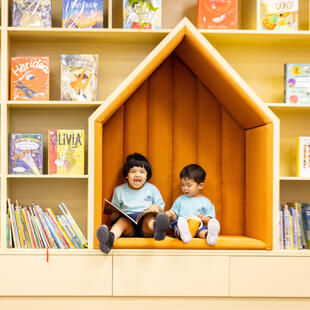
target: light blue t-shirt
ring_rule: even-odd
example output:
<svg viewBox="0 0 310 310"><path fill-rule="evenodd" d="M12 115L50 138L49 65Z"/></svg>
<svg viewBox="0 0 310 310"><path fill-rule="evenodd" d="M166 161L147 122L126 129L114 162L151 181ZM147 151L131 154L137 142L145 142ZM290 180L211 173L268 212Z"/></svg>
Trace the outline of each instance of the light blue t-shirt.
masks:
<svg viewBox="0 0 310 310"><path fill-rule="evenodd" d="M142 188L137 190L134 190L129 187L127 182L115 188L113 195L112 202L121 209L127 214L130 214L138 212L147 212L143 210L153 204L155 204L163 208L164 208L165 204L159 191L155 186L147 182L146 182Z"/></svg>
<svg viewBox="0 0 310 310"><path fill-rule="evenodd" d="M215 218L215 210L214 206L209 199L203 196L197 197L188 197L185 195L180 195L175 201L171 209L175 212L177 217L183 217L187 219L198 214L212 218Z"/></svg>

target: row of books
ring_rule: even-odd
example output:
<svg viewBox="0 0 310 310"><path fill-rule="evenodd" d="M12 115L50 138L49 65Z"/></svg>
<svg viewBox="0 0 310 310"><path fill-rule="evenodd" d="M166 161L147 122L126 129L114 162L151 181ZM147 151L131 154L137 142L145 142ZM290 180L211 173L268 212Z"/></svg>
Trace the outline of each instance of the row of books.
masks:
<svg viewBox="0 0 310 310"><path fill-rule="evenodd" d="M60 55L61 65L61 100L68 101L92 101L97 100L98 70L98 54L75 54L73 55ZM50 74L49 57L11 57L10 82L10 99L14 101L19 100L34 101L49 100L49 78Z"/></svg>
<svg viewBox="0 0 310 310"><path fill-rule="evenodd" d="M310 249L310 203L300 203L296 202L294 203L288 203L280 206L280 249L293 250L306 249Z"/></svg>
<svg viewBox="0 0 310 310"><path fill-rule="evenodd" d="M26 207L19 206L17 201L15 204L8 200L7 211L6 215L7 233L6 244L7 248L32 248L36 249L49 248L61 249L76 248L87 248L88 242L69 211L65 203L62 203L58 206L61 211L61 215L56 215L50 207L43 210L38 205L32 204L32 206Z"/></svg>
<svg viewBox="0 0 310 310"><path fill-rule="evenodd" d="M52 130L48 130L48 174L69 175L80 175L84 174L84 130L80 129L72 130L54 129ZM9 135L9 174L34 174L38 175L43 174L43 135L39 133L35 134L17 133L13 133Z"/></svg>
<svg viewBox="0 0 310 310"><path fill-rule="evenodd" d="M294 31L298 30L298 0L257 0L257 13L258 29L262 29L270 31ZM238 29L238 0L197 0L197 20L198 28ZM63 0L62 5L62 27L67 28L103 28L103 0ZM123 28L152 29L157 29L161 28L161 16L162 0L123 0ZM19 27L52 27L52 0L12 0L12 26Z"/></svg>

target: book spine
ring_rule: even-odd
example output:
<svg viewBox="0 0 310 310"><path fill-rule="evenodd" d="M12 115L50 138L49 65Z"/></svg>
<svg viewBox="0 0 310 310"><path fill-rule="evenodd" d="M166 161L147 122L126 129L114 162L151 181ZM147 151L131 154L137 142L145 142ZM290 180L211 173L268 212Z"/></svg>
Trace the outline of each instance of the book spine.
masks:
<svg viewBox="0 0 310 310"><path fill-rule="evenodd" d="M34 219L38 228L43 244L43 248L50 248L51 246L49 242L49 240L45 232L38 215L37 214L33 208L34 215L35 213Z"/></svg>
<svg viewBox="0 0 310 310"><path fill-rule="evenodd" d="M49 248L55 248L57 247L51 234L43 217L43 213L41 208L39 206L35 206L34 210L36 210L36 212L38 215L39 220L40 220L41 226L41 228L42 226L47 242L48 240Z"/></svg>
<svg viewBox="0 0 310 310"><path fill-rule="evenodd" d="M290 231L290 217L287 204L284 208L285 226L285 249L289 250L293 248L291 246Z"/></svg>
<svg viewBox="0 0 310 310"><path fill-rule="evenodd" d="M303 249L307 249L307 242L306 235L305 231L304 222L302 211L302 207L300 205L298 209L299 214L299 218L301 231L301 238L302 242L301 240L302 247Z"/></svg>
<svg viewBox="0 0 310 310"><path fill-rule="evenodd" d="M74 234L70 229L68 226L68 225L64 218L64 215L57 215L57 218L58 220L61 224L63 228L67 234L69 238L71 243L72 243L72 248L78 248L80 247L78 243L76 242Z"/></svg>
<svg viewBox="0 0 310 310"><path fill-rule="evenodd" d="M70 225L67 221L67 220L64 214L63 216L62 214L61 218L61 222L62 220L63 225L66 229L70 235L71 240L74 244L76 248L83 248L83 246L80 242L78 238Z"/></svg>
<svg viewBox="0 0 310 310"><path fill-rule="evenodd" d="M298 249L302 249L302 237L301 233L300 216L299 209L300 207L298 203L295 203L294 205L296 217L297 227L297 236L298 240L297 245L298 243Z"/></svg>
<svg viewBox="0 0 310 310"><path fill-rule="evenodd" d="M52 236L54 241L55 241L57 249L58 248L63 249L64 247L60 239L55 231L53 227L53 224L51 223L49 218L45 212L42 212L43 217L48 228Z"/></svg>
<svg viewBox="0 0 310 310"><path fill-rule="evenodd" d="M18 228L17 224L15 211L14 208L14 204L9 202L9 208L12 221L13 235L14 247L17 248L21 248L20 236L19 235Z"/></svg>
<svg viewBox="0 0 310 310"><path fill-rule="evenodd" d="M30 220L31 224L32 225L37 244L40 249L44 247L44 245L41 238L37 225L35 221L34 217L30 211L29 210L28 216Z"/></svg>
<svg viewBox="0 0 310 310"><path fill-rule="evenodd" d="M20 221L19 214L17 208L16 206L14 211L15 213L15 217L16 219L18 232L20 240L21 248L24 248L25 246L25 239L24 234L22 229L22 225Z"/></svg>
<svg viewBox="0 0 310 310"><path fill-rule="evenodd" d="M29 248L33 247L31 245L29 233L23 216L22 210L20 206L18 206L18 212L20 219L20 220L22 227L25 242L24 244L25 248Z"/></svg>
<svg viewBox="0 0 310 310"><path fill-rule="evenodd" d="M30 247L33 248L37 248L34 240L32 235L31 228L28 221L27 217L25 213L25 209L26 209L25 207L21 209L22 217L23 215L23 220L27 229L28 237L29 235Z"/></svg>
<svg viewBox="0 0 310 310"><path fill-rule="evenodd" d="M294 249L298 250L298 237L297 226L297 222L296 211L294 207L293 207L289 210L291 210L292 220L292 225L293 241Z"/></svg>
<svg viewBox="0 0 310 310"><path fill-rule="evenodd" d="M280 249L284 249L284 245L283 230L283 211L280 205L279 216L279 227L280 231L279 238L279 247Z"/></svg>
<svg viewBox="0 0 310 310"><path fill-rule="evenodd" d="M287 92L288 94L287 89L288 85L287 84L287 76L288 76L287 72L288 68L288 64L284 64L284 101L285 103L289 103L289 101L287 97Z"/></svg>

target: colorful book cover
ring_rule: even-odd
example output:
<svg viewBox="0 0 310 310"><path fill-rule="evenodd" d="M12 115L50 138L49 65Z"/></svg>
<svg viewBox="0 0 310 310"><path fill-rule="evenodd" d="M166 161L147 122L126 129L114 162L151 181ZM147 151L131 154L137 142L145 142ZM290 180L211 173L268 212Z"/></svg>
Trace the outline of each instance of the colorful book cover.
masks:
<svg viewBox="0 0 310 310"><path fill-rule="evenodd" d="M296 104L296 103L301 104L310 104L310 64L292 63L287 63L284 67L284 97L285 103Z"/></svg>
<svg viewBox="0 0 310 310"><path fill-rule="evenodd" d="M103 0L63 0L62 23L62 28L103 28Z"/></svg>
<svg viewBox="0 0 310 310"><path fill-rule="evenodd" d="M198 0L198 28L205 29L238 29L238 0Z"/></svg>
<svg viewBox="0 0 310 310"><path fill-rule="evenodd" d="M303 203L302 206L302 216L303 222L306 238L307 248L310 248L310 205L306 203Z"/></svg>
<svg viewBox="0 0 310 310"><path fill-rule="evenodd" d="M30 100L34 101L39 100L49 100L49 57L11 57L11 66L10 75L11 79L10 88L10 100Z"/></svg>
<svg viewBox="0 0 310 310"><path fill-rule="evenodd" d="M296 171L297 177L310 177L310 136L298 136L297 139L297 145L296 162L297 166L296 167Z"/></svg>
<svg viewBox="0 0 310 310"><path fill-rule="evenodd" d="M52 15L51 0L12 0L12 27L35 27L52 28Z"/></svg>
<svg viewBox="0 0 310 310"><path fill-rule="evenodd" d="M43 134L20 134L14 133L9 135L9 174L43 174Z"/></svg>
<svg viewBox="0 0 310 310"><path fill-rule="evenodd" d="M161 29L161 0L123 0L123 29Z"/></svg>
<svg viewBox="0 0 310 310"><path fill-rule="evenodd" d="M80 175L84 174L84 130L60 130L62 129L54 130L48 130L48 172L49 174L72 175Z"/></svg>
<svg viewBox="0 0 310 310"><path fill-rule="evenodd" d="M258 13L258 30L279 31L298 31L298 0L259 0L257 9Z"/></svg>
<svg viewBox="0 0 310 310"><path fill-rule="evenodd" d="M61 55L61 100L68 101L92 101L97 100L98 69L98 55L93 54L85 55Z"/></svg>

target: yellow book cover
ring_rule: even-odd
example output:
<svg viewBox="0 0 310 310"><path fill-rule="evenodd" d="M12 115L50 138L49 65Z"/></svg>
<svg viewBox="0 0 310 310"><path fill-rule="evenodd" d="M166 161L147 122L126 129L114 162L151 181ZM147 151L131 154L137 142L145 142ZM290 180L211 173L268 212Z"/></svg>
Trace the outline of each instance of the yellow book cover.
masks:
<svg viewBox="0 0 310 310"><path fill-rule="evenodd" d="M71 175L84 175L84 130L80 129L70 129L66 130L62 129L54 129L48 131L49 142L48 143L48 174Z"/></svg>
<svg viewBox="0 0 310 310"><path fill-rule="evenodd" d="M310 177L310 136L298 136L297 139L297 143L296 162L297 166L296 167L296 176L299 177Z"/></svg>

